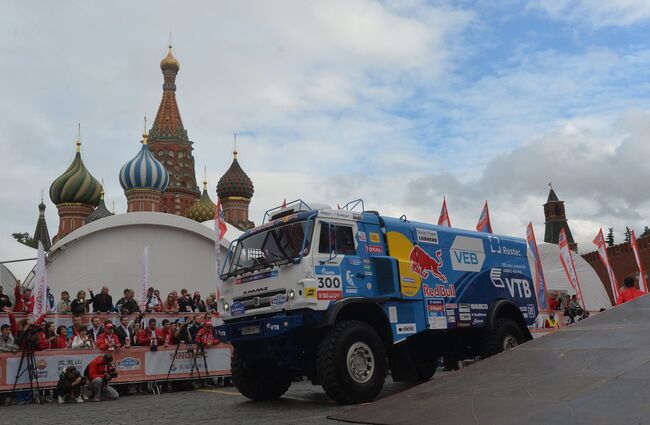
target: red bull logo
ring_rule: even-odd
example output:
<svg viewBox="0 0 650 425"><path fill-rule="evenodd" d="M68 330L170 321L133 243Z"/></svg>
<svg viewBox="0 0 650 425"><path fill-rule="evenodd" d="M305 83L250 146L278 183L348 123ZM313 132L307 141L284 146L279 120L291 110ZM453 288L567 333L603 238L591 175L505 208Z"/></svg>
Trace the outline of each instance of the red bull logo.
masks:
<svg viewBox="0 0 650 425"><path fill-rule="evenodd" d="M424 279L425 279L431 274L444 283L447 283L447 278L443 273L439 272L443 265L442 250L438 249L435 253L435 258L426 253L423 249L416 245L413 248L410 254L411 271L418 274Z"/></svg>
<svg viewBox="0 0 650 425"><path fill-rule="evenodd" d="M431 286L425 284L423 287L423 293L425 297L430 298L441 297L452 298L456 297L455 285L450 285L448 289L443 285L439 284L434 287L429 287Z"/></svg>

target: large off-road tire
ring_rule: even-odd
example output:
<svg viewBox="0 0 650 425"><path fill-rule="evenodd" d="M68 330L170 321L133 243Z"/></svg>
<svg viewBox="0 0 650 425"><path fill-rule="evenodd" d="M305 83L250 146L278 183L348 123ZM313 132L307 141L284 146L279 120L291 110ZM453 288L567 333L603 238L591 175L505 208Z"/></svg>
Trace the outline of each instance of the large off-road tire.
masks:
<svg viewBox="0 0 650 425"><path fill-rule="evenodd" d="M317 368L318 376L323 388L330 398L342 404L355 404L374 400L383 387L387 369L386 355L384 345L377 333L371 326L360 321L352 320L338 323L332 327L319 344L317 355Z"/></svg>
<svg viewBox="0 0 650 425"><path fill-rule="evenodd" d="M504 318L500 318L495 321L494 328L487 330L483 336L481 347L481 353L483 358L511 349L521 344L526 341L522 330L514 321Z"/></svg>
<svg viewBox="0 0 650 425"><path fill-rule="evenodd" d="M260 401L274 400L280 398L290 387L293 377L290 371L281 368L272 360L261 361L253 363L246 361L235 349L231 362L231 370L233 383L240 393L251 400Z"/></svg>
<svg viewBox="0 0 650 425"><path fill-rule="evenodd" d="M415 365L418 377L418 381L421 382L427 381L433 377L435 373L438 366L438 358L434 359L430 359L417 361Z"/></svg>

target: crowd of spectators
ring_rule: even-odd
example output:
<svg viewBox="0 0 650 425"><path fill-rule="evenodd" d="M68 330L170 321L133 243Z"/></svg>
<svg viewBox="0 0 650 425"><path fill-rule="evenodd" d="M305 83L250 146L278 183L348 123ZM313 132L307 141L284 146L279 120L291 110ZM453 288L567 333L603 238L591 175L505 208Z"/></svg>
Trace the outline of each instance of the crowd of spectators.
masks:
<svg viewBox="0 0 650 425"><path fill-rule="evenodd" d="M158 290L149 287L144 312L135 297L135 292L131 289L125 289L122 297L115 304L107 286L102 287L98 295L88 288L89 298L84 290L78 291L75 298L71 301L68 291L62 291L60 300L56 305L51 301L50 312L61 314L73 314L71 326L57 326L52 322L45 321L45 314L32 323L31 317L16 320L15 312L32 313L34 305L34 297L30 289L21 289L19 281L15 289L15 306L0 287L0 309L8 314L10 323L2 325L0 332L0 352L15 352L24 348L30 336L30 348L35 351L51 349L87 349L94 348L110 351L133 346L146 346L155 351L158 346L174 345L178 343L216 344L220 342L212 336L212 315L218 314L212 295L205 302L198 291L190 297L188 289L181 289L180 297L176 291L170 292L163 303ZM151 318L145 323L145 313L177 313L184 317L173 322L168 319L161 320L160 326L155 318ZM116 312L121 315L118 324L107 318L103 314ZM87 325L82 323L82 315L91 312L95 313Z"/></svg>

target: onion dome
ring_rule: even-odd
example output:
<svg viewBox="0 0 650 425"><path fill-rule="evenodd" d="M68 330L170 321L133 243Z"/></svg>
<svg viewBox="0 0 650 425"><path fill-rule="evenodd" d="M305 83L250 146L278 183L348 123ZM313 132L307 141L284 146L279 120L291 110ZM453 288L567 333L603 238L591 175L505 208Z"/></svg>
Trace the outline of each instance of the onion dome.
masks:
<svg viewBox="0 0 650 425"><path fill-rule="evenodd" d="M93 222L100 219L108 217L114 215L114 214L110 212L107 208L105 204L104 196L104 192L102 188L100 202L98 206L92 213L87 216L86 220L86 224Z"/></svg>
<svg viewBox="0 0 650 425"><path fill-rule="evenodd" d="M252 181L240 166L237 159L238 152L236 148L233 151L233 161L230 167L224 175L220 179L217 186L217 191L218 197L222 200L229 197L240 197L248 199L252 198L254 191L254 187Z"/></svg>
<svg viewBox="0 0 650 425"><path fill-rule="evenodd" d="M215 219L216 215L217 206L213 203L209 196L207 188L207 181L208 180L204 179L204 186L202 195L199 200L190 207L187 212L187 217L198 222L202 222Z"/></svg>
<svg viewBox="0 0 650 425"><path fill-rule="evenodd" d="M147 135L145 131L143 135L142 147L139 153L132 159L122 166L119 175L120 184L125 191L133 189L146 189L157 190L163 192L167 187L169 183L169 174L163 165L152 154L147 143Z"/></svg>
<svg viewBox="0 0 650 425"><path fill-rule="evenodd" d="M76 142L77 148L75 157L72 163L65 172L54 181L51 186L49 192L52 202L57 205L67 203L78 203L98 206L100 199L101 185L90 173L86 168L81 158L80 148L81 144L79 136Z"/></svg>
<svg viewBox="0 0 650 425"><path fill-rule="evenodd" d="M169 71L177 72L179 71L180 65L177 59L173 56L171 43L169 46L168 52L165 58L161 61L160 66L162 71L171 70Z"/></svg>

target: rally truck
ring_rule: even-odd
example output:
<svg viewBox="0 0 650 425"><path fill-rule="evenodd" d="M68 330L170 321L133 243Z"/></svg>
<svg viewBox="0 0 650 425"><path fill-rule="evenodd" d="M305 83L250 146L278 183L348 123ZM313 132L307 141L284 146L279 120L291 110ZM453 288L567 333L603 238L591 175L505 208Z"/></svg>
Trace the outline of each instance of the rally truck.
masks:
<svg viewBox="0 0 650 425"><path fill-rule="evenodd" d="M471 357L486 357L518 345L532 338L527 326L534 324L538 311L526 240L411 221L404 216L396 219L365 210L360 200L339 209L309 207L305 202L297 201L267 212L263 223L232 242L221 270L222 288L219 300L224 324L216 330L219 337L234 346L231 369L234 384L243 395L253 400L269 400L281 397L297 377L307 377L338 403L347 404L371 401L378 395L389 372L394 381L425 381L434 375L441 357L448 363Z"/></svg>

